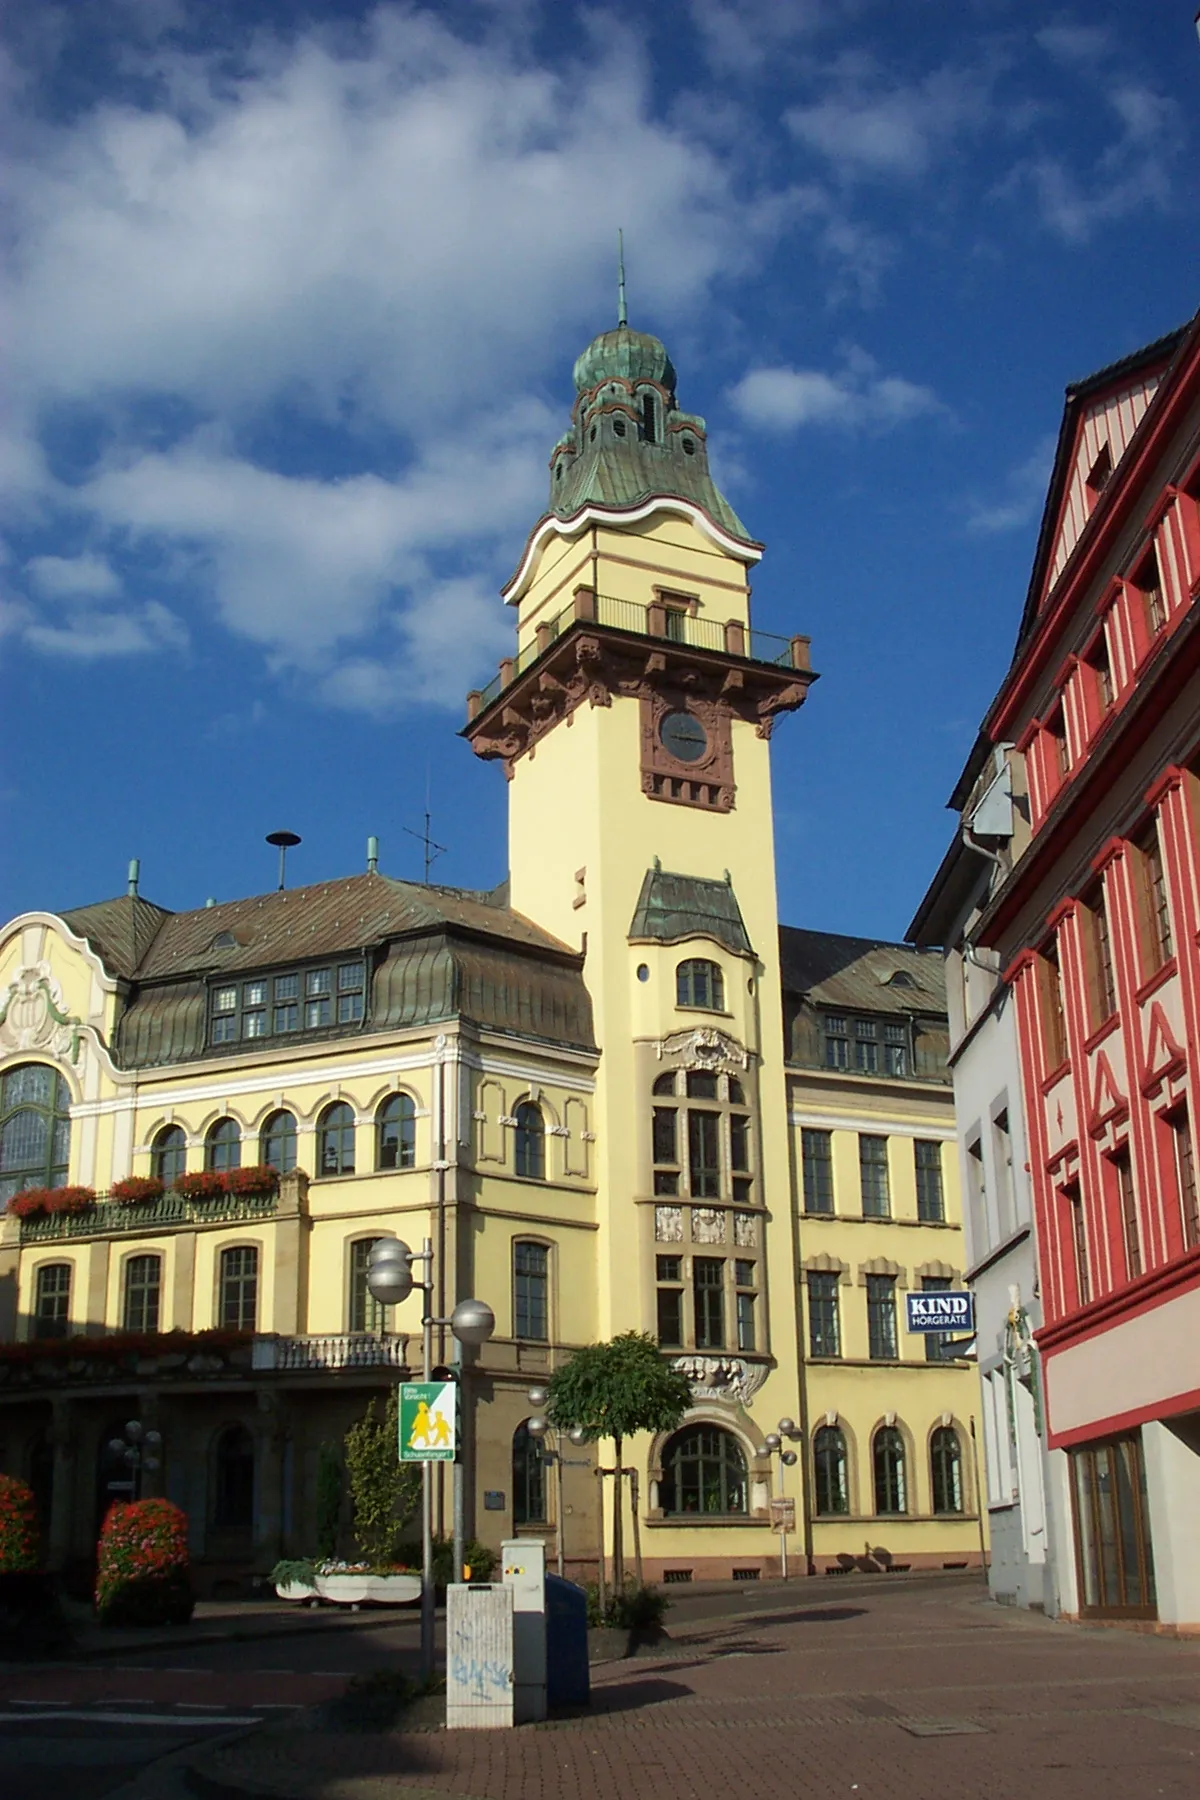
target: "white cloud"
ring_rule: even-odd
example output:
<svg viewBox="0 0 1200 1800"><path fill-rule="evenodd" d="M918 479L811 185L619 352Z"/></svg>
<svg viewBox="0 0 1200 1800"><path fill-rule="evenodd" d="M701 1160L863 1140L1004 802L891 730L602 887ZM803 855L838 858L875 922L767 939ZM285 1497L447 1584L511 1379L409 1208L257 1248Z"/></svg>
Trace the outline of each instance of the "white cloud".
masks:
<svg viewBox="0 0 1200 1800"><path fill-rule="evenodd" d="M72 610L61 623L30 619L20 634L30 647L48 654L82 661L185 648L189 640L185 627L165 607L154 601L125 610L106 610L84 607Z"/></svg>
<svg viewBox="0 0 1200 1800"><path fill-rule="evenodd" d="M1055 445L1053 436L1041 440L1027 458L1008 471L994 495L986 499L976 496L967 501L965 522L968 532L978 535L998 535L1025 525L1033 518L1043 504L1052 468Z"/></svg>
<svg viewBox="0 0 1200 1800"><path fill-rule="evenodd" d="M376 707L406 694L459 697L466 658L492 656L512 628L497 598L483 604L545 500L545 456L567 417L569 356L610 316L616 224L626 226L634 320L695 316L712 277L743 268L798 215L763 190L739 197L730 167L681 123L655 120L639 52L618 29L587 63L552 71L494 39L462 40L429 11L383 5L361 29L255 36L241 68L153 43L154 6L147 8L147 37L127 49L154 100L100 103L63 124L19 122L11 199L15 248L6 276L16 400L0 455L17 474L7 512L35 547L17 605L25 641L57 654L116 654L172 641L164 620L208 605L226 629L261 646L270 668L326 668L331 699ZM56 480L38 445L43 422L77 416L106 448L91 469ZM375 633L393 634L404 680L380 682ZM45 609L56 599L123 595L123 606L81 608L65 621ZM542 400L549 344L561 345L561 389L553 409ZM63 534L92 547L82 559L58 553ZM285 462L268 448L286 430Z"/></svg>
<svg viewBox="0 0 1200 1800"><path fill-rule="evenodd" d="M121 581L106 558L86 554L71 558L49 555L34 557L26 564L26 571L33 585L40 594L51 599L84 596L102 598L121 592Z"/></svg>
<svg viewBox="0 0 1200 1800"><path fill-rule="evenodd" d="M961 68L943 68L910 85L887 86L874 71L863 73L856 66L831 83L832 91L820 101L788 110L784 120L794 137L824 155L842 175L916 178L925 174L936 156L965 134L985 129L991 110L988 81L979 73Z"/></svg>
<svg viewBox="0 0 1200 1800"><path fill-rule="evenodd" d="M873 362L859 352L851 357L847 367L839 373L779 366L750 370L731 391L730 400L745 423L774 431L788 431L803 426L831 426L846 429L886 429L945 410L932 390L902 377L879 375Z"/></svg>

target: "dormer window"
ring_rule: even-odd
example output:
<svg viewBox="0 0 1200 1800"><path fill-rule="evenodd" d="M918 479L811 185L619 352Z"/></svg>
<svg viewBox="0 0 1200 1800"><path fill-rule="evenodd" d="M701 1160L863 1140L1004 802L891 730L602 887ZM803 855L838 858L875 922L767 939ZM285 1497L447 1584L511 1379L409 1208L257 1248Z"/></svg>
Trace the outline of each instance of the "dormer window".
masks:
<svg viewBox="0 0 1200 1800"><path fill-rule="evenodd" d="M642 435L645 442L652 443L657 443L657 420L654 396L650 394L644 394L642 401Z"/></svg>
<svg viewBox="0 0 1200 1800"><path fill-rule="evenodd" d="M626 434L627 427L624 419L620 417L616 417L613 421L613 432L615 436L623 438Z"/></svg>
<svg viewBox="0 0 1200 1800"><path fill-rule="evenodd" d="M684 437L682 441L682 447L685 454L689 456L694 456L696 447L694 440L688 437Z"/></svg>
<svg viewBox="0 0 1200 1800"><path fill-rule="evenodd" d="M212 941L210 948L214 950L229 950L237 948L237 940L233 933L228 931L221 931Z"/></svg>
<svg viewBox="0 0 1200 1800"><path fill-rule="evenodd" d="M1090 503L1094 507L1112 475L1113 465L1110 446L1105 442L1094 461L1086 479L1086 487Z"/></svg>
<svg viewBox="0 0 1200 1800"><path fill-rule="evenodd" d="M209 1044L222 1045L360 1023L365 1004L365 966L361 959L321 968L300 970L216 985L210 996Z"/></svg>

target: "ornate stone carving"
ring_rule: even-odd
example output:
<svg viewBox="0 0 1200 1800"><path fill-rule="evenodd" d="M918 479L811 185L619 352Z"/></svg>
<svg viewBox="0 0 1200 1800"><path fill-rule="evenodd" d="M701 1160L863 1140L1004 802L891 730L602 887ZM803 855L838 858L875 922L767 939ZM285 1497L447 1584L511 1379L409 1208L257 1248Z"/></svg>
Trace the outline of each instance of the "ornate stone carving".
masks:
<svg viewBox="0 0 1200 1800"><path fill-rule="evenodd" d="M692 1241L701 1244L720 1244L725 1242L725 1210L720 1208L702 1207L692 1206L691 1211Z"/></svg>
<svg viewBox="0 0 1200 1800"><path fill-rule="evenodd" d="M660 1058L682 1058L686 1064L728 1073L747 1070L750 1061L749 1054L743 1046L723 1032L714 1028L702 1027L673 1034L662 1041L659 1048Z"/></svg>
<svg viewBox="0 0 1200 1800"><path fill-rule="evenodd" d="M775 716L802 704L810 677L806 672L773 664L750 662L731 666L727 654L645 634L597 628L591 621L572 621L529 667L517 674L468 722L465 732L477 756L501 760L510 779L517 758L532 753L543 736L583 705L611 707L614 694L649 702L652 728L656 715L673 708L691 710L704 721L716 750L710 775L670 758L660 773L716 788L716 798L693 798L671 792L653 795L724 811L734 804L731 759L719 746L729 742L729 721L736 718L755 724L759 736L768 737Z"/></svg>
<svg viewBox="0 0 1200 1800"><path fill-rule="evenodd" d="M690 1354L672 1359L672 1366L684 1374L691 1386L694 1400L723 1400L749 1407L766 1378L768 1371L765 1365L748 1363L739 1357Z"/></svg>
<svg viewBox="0 0 1200 1800"><path fill-rule="evenodd" d="M61 986L53 979L49 962L44 960L20 970L0 1002L0 1047L17 1051L39 1050L56 1057L68 1057L73 1063L78 1060L83 1021L64 1013Z"/></svg>
<svg viewBox="0 0 1200 1800"><path fill-rule="evenodd" d="M757 1215L748 1212L734 1211L734 1241L736 1246L746 1248L757 1248L759 1243L759 1223Z"/></svg>
<svg viewBox="0 0 1200 1800"><path fill-rule="evenodd" d="M683 1241L682 1208L678 1205L660 1205L655 1207L655 1241L669 1243Z"/></svg>

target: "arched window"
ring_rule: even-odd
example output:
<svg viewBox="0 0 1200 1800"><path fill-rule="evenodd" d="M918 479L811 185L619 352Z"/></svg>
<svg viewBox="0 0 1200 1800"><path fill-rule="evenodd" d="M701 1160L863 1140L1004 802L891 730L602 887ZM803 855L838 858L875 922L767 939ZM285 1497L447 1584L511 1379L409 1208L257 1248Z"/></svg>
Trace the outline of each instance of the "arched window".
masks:
<svg viewBox="0 0 1200 1800"><path fill-rule="evenodd" d="M543 1523L546 1519L546 1488L544 1455L542 1441L530 1434L526 1422L522 1422L513 1434L512 1452L513 1525Z"/></svg>
<svg viewBox="0 0 1200 1800"><path fill-rule="evenodd" d="M388 1096L379 1107L376 1116L376 1166L379 1170L412 1168L415 1164L415 1106L411 1096L400 1093Z"/></svg>
<svg viewBox="0 0 1200 1800"><path fill-rule="evenodd" d="M641 425L643 441L654 444L657 440L657 427L655 401L653 395L646 393L642 395L642 418Z"/></svg>
<svg viewBox="0 0 1200 1800"><path fill-rule="evenodd" d="M7 1071L0 1086L0 1203L27 1187L62 1187L67 1182L70 1144L70 1089L54 1069L42 1064L25 1064Z"/></svg>
<svg viewBox="0 0 1200 1800"><path fill-rule="evenodd" d="M545 1137L543 1116L539 1107L531 1102L523 1102L516 1110L515 1153L515 1171L518 1176L540 1180L545 1179Z"/></svg>
<svg viewBox="0 0 1200 1800"><path fill-rule="evenodd" d="M813 1442L816 1511L818 1515L835 1515L849 1513L849 1494L847 1452L844 1434L839 1427L824 1425L816 1431Z"/></svg>
<svg viewBox="0 0 1200 1800"><path fill-rule="evenodd" d="M248 1429L242 1425L232 1425L219 1432L214 1448L213 1527L217 1531L247 1532L253 1529L255 1472L254 1441Z"/></svg>
<svg viewBox="0 0 1200 1800"><path fill-rule="evenodd" d="M730 1433L717 1427L697 1425L682 1430L669 1440L663 1455L663 1474L660 1491L663 1510L666 1515L707 1514L744 1515L748 1513L748 1486L746 1462L741 1447Z"/></svg>
<svg viewBox="0 0 1200 1800"><path fill-rule="evenodd" d="M322 1177L355 1173L355 1118L351 1107L346 1102L338 1102L326 1109L318 1124L318 1172Z"/></svg>
<svg viewBox="0 0 1200 1800"><path fill-rule="evenodd" d="M219 1270L219 1323L222 1328L250 1331L256 1330L259 1252L255 1246L234 1246L221 1252Z"/></svg>
<svg viewBox="0 0 1200 1800"><path fill-rule="evenodd" d="M724 988L722 971L718 965L706 959L689 959L678 965L676 973L677 1005L681 1007L692 1007L715 1011L724 1011Z"/></svg>
<svg viewBox="0 0 1200 1800"><path fill-rule="evenodd" d="M68 1332L71 1279L71 1263L47 1263L39 1266L36 1275L34 1306L33 1335L38 1340L65 1338Z"/></svg>
<svg viewBox="0 0 1200 1800"><path fill-rule="evenodd" d="M514 1338L544 1342L549 1340L548 1294L549 1282L549 1252L544 1244L517 1240L513 1246Z"/></svg>
<svg viewBox="0 0 1200 1800"><path fill-rule="evenodd" d="M175 1124L159 1130L153 1142L151 1156L152 1173L169 1189L174 1187L179 1177L186 1173L187 1141L185 1131Z"/></svg>
<svg viewBox="0 0 1200 1800"><path fill-rule="evenodd" d="M232 1118L225 1118L216 1122L207 1132L205 1146L205 1166L207 1170L226 1171L239 1167L241 1158L241 1137L239 1125Z"/></svg>
<svg viewBox="0 0 1200 1800"><path fill-rule="evenodd" d="M261 1133L259 1158L261 1163L274 1167L281 1175L295 1169L297 1160L297 1123L290 1111L280 1109L272 1112L264 1122Z"/></svg>
<svg viewBox="0 0 1200 1800"><path fill-rule="evenodd" d="M123 1319L123 1329L133 1332L156 1332L159 1328L162 1270L162 1258L155 1253L131 1256L125 1265Z"/></svg>
<svg viewBox="0 0 1200 1800"><path fill-rule="evenodd" d="M883 1426L875 1434L873 1442L873 1464L875 1511L877 1515L903 1515L907 1510L905 1454L901 1432L895 1426Z"/></svg>
<svg viewBox="0 0 1200 1800"><path fill-rule="evenodd" d="M354 1333L384 1334L388 1326L388 1308L379 1303L370 1292L367 1279L371 1251L380 1238L355 1239L350 1248L349 1293L349 1332Z"/></svg>
<svg viewBox="0 0 1200 1800"><path fill-rule="evenodd" d="M960 1514L963 1510L962 1458L959 1436L954 1427L938 1427L931 1435L930 1446L933 1512L943 1514Z"/></svg>

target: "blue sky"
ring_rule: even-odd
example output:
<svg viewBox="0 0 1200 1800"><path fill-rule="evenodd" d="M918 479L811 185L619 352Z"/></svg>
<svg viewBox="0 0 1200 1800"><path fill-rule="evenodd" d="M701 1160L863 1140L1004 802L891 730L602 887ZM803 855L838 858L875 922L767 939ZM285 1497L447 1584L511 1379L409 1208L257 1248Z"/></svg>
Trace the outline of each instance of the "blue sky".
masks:
<svg viewBox="0 0 1200 1800"><path fill-rule="evenodd" d="M769 549L754 581L759 628L810 632L821 682L774 739L781 915L795 924L900 937L949 840L945 801L1012 650L1065 385L1175 326L1200 304L1196 271L1199 63L1191 0L1115 0L1060 8L1019 0L674 0L652 6L255 4L255 0L53 0L9 13L0 88L7 117L5 307L13 347L0 439L1 913L70 906L122 891L127 858L142 857L144 893L176 909L272 886L268 830L296 829L295 883L357 871L374 831L388 872L415 878L427 779L446 882L484 887L505 874L505 781L457 740L462 698L507 648L512 620L496 596L546 498L546 457L569 416L572 358L614 316L613 237L625 227L632 321L664 337L679 371L681 405L707 415L714 463L732 504Z"/></svg>

